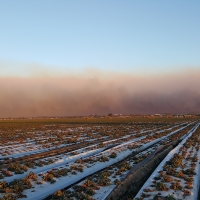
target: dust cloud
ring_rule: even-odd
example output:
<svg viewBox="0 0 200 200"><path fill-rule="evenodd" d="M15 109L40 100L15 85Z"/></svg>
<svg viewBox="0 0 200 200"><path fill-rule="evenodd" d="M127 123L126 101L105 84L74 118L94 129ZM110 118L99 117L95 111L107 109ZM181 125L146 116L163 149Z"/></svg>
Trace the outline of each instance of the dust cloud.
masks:
<svg viewBox="0 0 200 200"><path fill-rule="evenodd" d="M93 114L106 115L111 112L120 114L140 114L163 113L200 113L200 69L190 69L181 71L172 73L144 75L130 74L123 74L111 72L97 72L99 71L90 72L86 71L82 73L58 74L54 75L53 73L48 75L36 73L31 76L10 76L6 75L0 76L0 117L25 117L48 116L76 116Z"/></svg>

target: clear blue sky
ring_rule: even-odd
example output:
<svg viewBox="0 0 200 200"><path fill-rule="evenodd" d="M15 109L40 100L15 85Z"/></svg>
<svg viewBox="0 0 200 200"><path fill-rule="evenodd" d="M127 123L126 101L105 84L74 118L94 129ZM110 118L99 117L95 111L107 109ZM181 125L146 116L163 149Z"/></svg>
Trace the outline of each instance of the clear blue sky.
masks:
<svg viewBox="0 0 200 200"><path fill-rule="evenodd" d="M99 1L91 0L73 0L69 1L65 0L5 0L0 0L0 62L16 62L24 64L38 63L42 65L51 66L57 66L58 68L79 69L90 67L120 71L160 71L168 69L172 70L182 68L186 66L193 67L200 67L200 0L195 0L191 1L187 0L165 0L161 1L157 0L136 1L132 0L121 1L115 0L103 0ZM0 72L3 73L3 65L0 65Z"/></svg>

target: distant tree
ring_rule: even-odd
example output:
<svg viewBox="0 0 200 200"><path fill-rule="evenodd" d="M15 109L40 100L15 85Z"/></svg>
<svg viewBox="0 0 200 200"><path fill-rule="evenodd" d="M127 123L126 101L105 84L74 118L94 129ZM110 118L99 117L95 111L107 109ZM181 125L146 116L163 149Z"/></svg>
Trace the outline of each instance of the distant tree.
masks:
<svg viewBox="0 0 200 200"><path fill-rule="evenodd" d="M112 117L114 115L111 113L109 113L108 116Z"/></svg>

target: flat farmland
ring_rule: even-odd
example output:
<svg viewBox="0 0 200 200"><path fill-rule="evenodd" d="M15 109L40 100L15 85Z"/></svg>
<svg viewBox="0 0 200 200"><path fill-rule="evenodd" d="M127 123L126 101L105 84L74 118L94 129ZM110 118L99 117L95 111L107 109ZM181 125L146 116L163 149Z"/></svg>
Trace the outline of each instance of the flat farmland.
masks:
<svg viewBox="0 0 200 200"><path fill-rule="evenodd" d="M0 120L0 199L4 200L21 199L39 200L42 199L68 199L73 200L78 199L82 200L103 199L191 199L197 199L199 194L200 160L200 137L199 118L179 118L153 117L149 118L135 117L106 117L102 118L82 118L38 119Z"/></svg>

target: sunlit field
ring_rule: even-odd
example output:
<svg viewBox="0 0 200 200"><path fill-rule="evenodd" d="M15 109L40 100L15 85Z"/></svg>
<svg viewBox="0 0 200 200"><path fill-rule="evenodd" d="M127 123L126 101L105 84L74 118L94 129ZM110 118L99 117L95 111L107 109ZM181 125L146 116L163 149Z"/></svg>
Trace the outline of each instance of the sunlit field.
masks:
<svg viewBox="0 0 200 200"><path fill-rule="evenodd" d="M179 195L185 196L189 199L192 199L199 194L194 189L198 184L199 162L199 118L181 117L157 117L153 116L137 117L130 116L112 117L53 118L32 119L0 120L0 198L3 199L77 199L111 199L120 197L133 199L137 194L137 199L153 199L158 195L164 197L171 195L176 199ZM138 185L136 188L122 187L130 181L137 181ZM150 164L154 160L160 158L159 163L155 166ZM141 171L144 173L139 179L136 178ZM151 170L145 175L145 167ZM149 173L154 177L149 179ZM159 171L155 169L159 166Z"/></svg>

